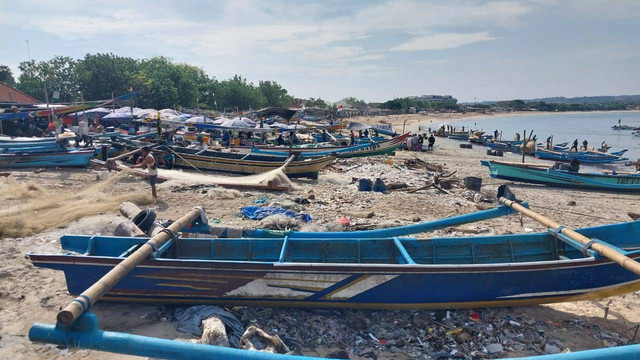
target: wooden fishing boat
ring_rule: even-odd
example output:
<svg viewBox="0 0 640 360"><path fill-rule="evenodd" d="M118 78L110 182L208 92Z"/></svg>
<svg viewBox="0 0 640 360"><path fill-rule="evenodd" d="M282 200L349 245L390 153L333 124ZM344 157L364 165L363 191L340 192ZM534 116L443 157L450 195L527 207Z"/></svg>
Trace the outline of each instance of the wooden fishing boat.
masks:
<svg viewBox="0 0 640 360"><path fill-rule="evenodd" d="M482 160L481 164L489 168L489 173L492 178L496 178L513 181L559 187L619 192L640 192L640 175L632 174L592 173L590 172L584 173L572 172L564 170L557 170L546 165L538 164L526 164L495 161L486 161Z"/></svg>
<svg viewBox="0 0 640 360"><path fill-rule="evenodd" d="M214 239L186 238L159 248L154 256L144 261L104 296L103 300L116 301L170 303L199 303L299 307L396 309L493 307L535 304L592 299L640 290L640 278L609 260L561 241L553 231L539 233L491 236L471 238L438 238L419 240L413 238L351 239L298 239L294 238L250 239ZM64 271L70 294L79 294L123 260L134 249L146 242L146 238L66 235L61 238L62 250L76 254L53 255L29 253L28 257L35 266ZM627 256L637 261L640 257L640 221L581 229L578 233L603 241L624 250Z"/></svg>
<svg viewBox="0 0 640 360"><path fill-rule="evenodd" d="M640 286L640 222L600 226L575 231L528 209L528 204L517 202L513 193L504 185L498 189L499 206L492 209L430 222L399 227L402 231L450 226L465 221L477 221L517 212L546 226L548 231L535 234L420 240L409 238L335 238L323 239L287 237L275 239L178 239L175 233L205 224L204 208L195 208L150 239L89 236L66 236L61 239L62 248L79 254L52 255L28 253L28 257L35 265L64 271L70 293L79 295L58 312L56 325L34 323L29 332L29 340L134 355L179 359L211 358L268 360L285 359L280 355L252 352L99 330L97 316L87 311L99 300L174 303L202 303L308 307L362 308L460 308L534 304L605 297L638 290ZM637 358L637 345L553 356L571 359L593 359L609 356L622 359ZM367 233L381 234L395 229L379 229ZM295 360L304 358L286 356Z"/></svg>
<svg viewBox="0 0 640 360"><path fill-rule="evenodd" d="M171 147L171 149L176 155L176 166L191 169L195 167L201 170L206 170L246 174L254 174L261 173L276 169L280 167L287 161L288 157L284 156L267 156L252 154L244 154L220 152L207 150L202 150L179 147ZM331 156L325 156L320 158L308 159L298 159L291 162L284 172L290 177L309 177L315 179L318 175L318 171L334 161L335 157ZM160 156L162 148L156 148L155 152Z"/></svg>
<svg viewBox="0 0 640 360"><path fill-rule="evenodd" d="M615 125L611 127L613 128L611 129L616 130L640 130L640 127L638 127L627 125Z"/></svg>
<svg viewBox="0 0 640 360"><path fill-rule="evenodd" d="M38 137L18 137L0 136L0 145L11 144L21 144L25 143L30 144L41 143L56 142L57 139L54 137L46 137L42 138Z"/></svg>
<svg viewBox="0 0 640 360"><path fill-rule="evenodd" d="M369 143L347 147L321 152L305 152L297 153L304 158L313 158L325 156L334 156L340 158L369 157L367 156L387 155L393 153L398 147L402 145L409 134L405 134L379 143ZM277 156L288 156L289 154L284 148L279 151L266 150L258 148L254 148L252 151L253 154L259 154Z"/></svg>
<svg viewBox="0 0 640 360"><path fill-rule="evenodd" d="M602 153L591 151L580 152L560 151L553 151L541 149L537 149L535 152L535 156L540 159L549 160L560 162L569 162L574 159L578 159L581 163L600 164L607 164L626 161L630 159L621 156L627 151L626 149L618 152L606 153Z"/></svg>
<svg viewBox="0 0 640 360"><path fill-rule="evenodd" d="M324 153L328 153L345 150L351 148L356 145L334 146L326 146L304 147L297 147L295 146L290 148L286 146L260 145L254 145L253 147L249 146L239 146L232 148L238 152L247 154L252 152L256 148L267 151L273 151L291 153L311 153L315 152ZM380 148L388 148L399 142L402 143L409 135L408 133L393 138L378 142L377 142ZM350 141L350 139L345 137L345 141ZM360 144L369 143L369 141L361 143ZM356 138L357 143L360 138Z"/></svg>
<svg viewBox="0 0 640 360"><path fill-rule="evenodd" d="M6 153L0 154L0 168L12 168L35 167L86 167L95 153L95 150L93 148L84 150L72 150L60 152L33 153L29 152L17 153Z"/></svg>

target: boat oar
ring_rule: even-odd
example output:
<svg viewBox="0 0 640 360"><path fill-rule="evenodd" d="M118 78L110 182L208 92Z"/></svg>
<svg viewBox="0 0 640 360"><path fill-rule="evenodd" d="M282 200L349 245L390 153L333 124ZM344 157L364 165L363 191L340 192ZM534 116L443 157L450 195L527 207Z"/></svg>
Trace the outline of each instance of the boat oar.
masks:
<svg viewBox="0 0 640 360"><path fill-rule="evenodd" d="M69 325L76 321L91 305L95 303L138 265L144 261L158 248L171 238L170 233L175 234L179 232L193 221L200 216L201 212L199 208L195 208L187 214L173 223L168 227L168 231L163 231L154 236L145 243L137 250L122 261L70 303L62 310L57 315L57 321L63 325Z"/></svg>
<svg viewBox="0 0 640 360"><path fill-rule="evenodd" d="M504 184L498 189L499 202L544 225L552 229L560 229L561 233L585 246L588 246L602 256L616 263L626 269L640 276L640 263L637 262L609 246L593 241L587 237L569 228L565 227L561 228L560 224L546 217L528 209L516 202L514 196Z"/></svg>

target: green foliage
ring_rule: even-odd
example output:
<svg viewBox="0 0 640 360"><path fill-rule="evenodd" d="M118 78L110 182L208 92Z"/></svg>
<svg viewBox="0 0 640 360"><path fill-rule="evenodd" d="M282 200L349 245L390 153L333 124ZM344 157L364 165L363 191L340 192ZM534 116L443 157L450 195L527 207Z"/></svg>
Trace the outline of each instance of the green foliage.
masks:
<svg viewBox="0 0 640 360"><path fill-rule="evenodd" d="M103 54L99 53L94 55L87 54L84 59L78 61L76 69L79 89L82 93L85 100L97 100L108 99L115 95L126 93L131 85L140 85L144 84L148 85L145 76L138 74L140 67L140 61L127 57L121 57L111 54Z"/></svg>
<svg viewBox="0 0 640 360"><path fill-rule="evenodd" d="M305 101L305 106L309 108L318 108L325 109L329 106L328 105L323 99L319 98L316 99L312 97L309 98L309 99Z"/></svg>
<svg viewBox="0 0 640 360"><path fill-rule="evenodd" d="M0 82L2 82L11 86L15 86L15 80L12 73L11 69L8 66L4 65L0 65Z"/></svg>
<svg viewBox="0 0 640 360"><path fill-rule="evenodd" d="M294 101L293 97L288 94L287 90L280 85L274 81L259 81L258 90L265 100L264 106L275 107L286 107L291 105Z"/></svg>
<svg viewBox="0 0 640 360"><path fill-rule="evenodd" d="M242 110L249 109L260 109L267 101L258 88L239 75L234 75L231 79L225 80L218 83L215 98L217 102L217 106L225 108L236 107Z"/></svg>
<svg viewBox="0 0 640 360"><path fill-rule="evenodd" d="M454 110L458 110L457 99L440 99L432 101L427 101L419 99L407 98L397 98L377 105L378 107L391 110L406 112L412 107L419 111L440 111L445 109Z"/></svg>
<svg viewBox="0 0 640 360"><path fill-rule="evenodd" d="M78 99L79 92L76 68L78 63L69 57L57 56L50 60L37 62L35 60L20 62L19 67L21 73L19 77L18 89L34 97L41 99L46 98L44 95L46 85L50 101L52 101L52 95L54 91L59 91L60 95L58 102L67 102L74 101Z"/></svg>
<svg viewBox="0 0 640 360"><path fill-rule="evenodd" d="M362 108L366 107L366 103L364 100L360 100L354 97L348 97L344 99L343 99L348 106L352 108Z"/></svg>

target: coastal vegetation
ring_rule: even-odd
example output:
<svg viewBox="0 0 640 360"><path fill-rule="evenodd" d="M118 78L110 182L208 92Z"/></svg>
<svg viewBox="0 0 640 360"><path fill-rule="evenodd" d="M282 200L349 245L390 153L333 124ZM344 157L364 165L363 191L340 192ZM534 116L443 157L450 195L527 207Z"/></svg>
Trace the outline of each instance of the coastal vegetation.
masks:
<svg viewBox="0 0 640 360"><path fill-rule="evenodd" d="M140 91L141 95L136 98L136 106L147 108L176 108L174 107L217 109L231 108L239 110L256 109L269 106L288 107L304 107L337 110L337 106L319 98L300 99L292 95L283 86L272 80L261 80L256 84L239 75L224 80L208 75L202 68L184 63L175 62L166 57L155 57L148 59L136 59L107 53L87 54L81 60L59 55L45 61L30 60L19 63L20 74L16 80L9 66L0 65L0 81L13 86L38 99L45 100L45 88L51 100L58 102L76 102L102 100L131 91ZM396 98L380 103L369 103L355 97L347 97L339 102L346 108L364 111L374 108L385 109L394 113L424 112L463 112L474 111L483 112L506 111L582 111L640 109L640 95L602 96L571 98L558 97L527 100L491 101L476 103L459 103L451 96L412 97Z"/></svg>

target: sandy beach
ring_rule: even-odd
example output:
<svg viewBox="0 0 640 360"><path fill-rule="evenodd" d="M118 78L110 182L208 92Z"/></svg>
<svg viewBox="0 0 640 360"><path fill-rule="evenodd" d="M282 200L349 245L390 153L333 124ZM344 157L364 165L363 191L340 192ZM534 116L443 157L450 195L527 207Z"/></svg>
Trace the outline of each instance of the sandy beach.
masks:
<svg viewBox="0 0 640 360"><path fill-rule="evenodd" d="M238 216L241 207L254 204L255 200L266 197L271 201L281 203L300 197L312 199L308 205L300 205L298 210L310 214L316 227L323 228L335 227L337 219L355 211L374 213L371 218L351 218L352 225L364 228L388 223L399 225L477 211L477 203L466 198L461 181L446 194L432 188L412 193L393 191L388 194L358 192L352 178L380 178L386 182L402 182L412 186L425 185L425 169L407 167L407 161L416 158L442 167L459 179L469 176L482 177L483 193L490 197L504 181L489 178L487 169L479 164L486 157L486 148L475 146L471 149L461 149L457 141L437 137L436 149L432 154L398 151L395 156L382 156L359 159L341 159L321 172L318 181L294 180L298 188L285 194L255 191L241 192L239 197L222 196L218 193L203 194L200 190L178 191L185 184L162 184L159 189L159 201L151 206L158 214L159 219L177 219L197 204L204 206L210 220L232 225L256 226L256 222ZM64 275L57 271L35 268L23 257L27 251L60 253L58 238L63 234L111 234L116 225L124 219L115 211L84 218L67 225L26 237L0 239L0 322L0 359L127 359L131 357L85 350L67 350L30 342L26 334L33 322L54 323L57 311L72 299L66 290ZM638 212L638 195L612 194L547 188L536 186L515 184L512 188L519 198L529 202L531 208L567 226L574 228L629 221L628 212ZM578 321L590 325L589 329L602 329L616 334L627 342L632 341L633 333L626 330L640 324L640 292L604 299L507 309L515 317L519 316L540 322L569 323ZM176 331L168 307L137 304L117 304L100 302L92 308L101 320L101 328L173 339L187 336ZM20 182L31 181L50 192L75 192L97 182L97 171L81 169L68 170L46 169L36 174L33 170L13 171L13 177ZM476 231L485 235L545 231L543 226L529 219L514 215L473 224L459 229L448 229L427 234L419 234L423 238L438 236L469 236L468 231ZM569 326L557 327L550 326L546 333L560 348L575 351L606 346L594 331ZM484 114L431 114L360 118L349 119L361 122L388 122L400 133L405 122L407 131L415 131L419 124L437 124L467 118L491 116ZM127 192L149 192L148 184L144 181L133 178L118 182L106 191L112 194ZM393 353L384 347L374 352L378 358L410 358L402 348ZM302 354L326 354L326 348L336 347L329 343L318 346L303 346ZM519 352L506 351L490 357L537 355L533 350ZM521 157L505 153L505 161L519 161ZM359 358L351 348L345 348L352 358ZM506 113L492 116L508 116L516 113ZM608 317L603 319L607 307Z"/></svg>

